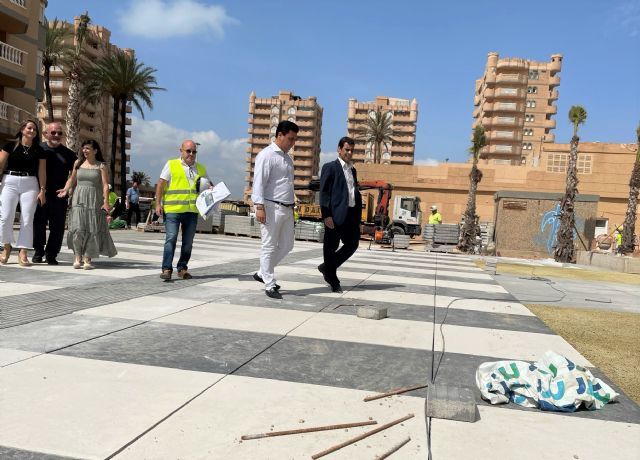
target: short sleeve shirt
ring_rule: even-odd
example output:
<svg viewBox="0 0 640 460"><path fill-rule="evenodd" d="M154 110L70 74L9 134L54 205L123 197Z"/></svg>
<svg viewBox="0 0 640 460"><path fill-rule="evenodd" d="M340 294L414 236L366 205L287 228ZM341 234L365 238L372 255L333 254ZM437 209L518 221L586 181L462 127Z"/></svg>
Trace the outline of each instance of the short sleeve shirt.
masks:
<svg viewBox="0 0 640 460"><path fill-rule="evenodd" d="M33 145L28 148L20 143L16 144L15 140L10 142L6 143L2 149L9 154L5 169L7 171L25 172L36 177L39 167L39 160L46 158L43 151L39 145Z"/></svg>
<svg viewBox="0 0 640 460"><path fill-rule="evenodd" d="M58 189L63 189L77 159L77 157L75 153L63 145L59 145L55 147L50 147L46 142L41 144L42 149L47 162L47 194L55 194Z"/></svg>

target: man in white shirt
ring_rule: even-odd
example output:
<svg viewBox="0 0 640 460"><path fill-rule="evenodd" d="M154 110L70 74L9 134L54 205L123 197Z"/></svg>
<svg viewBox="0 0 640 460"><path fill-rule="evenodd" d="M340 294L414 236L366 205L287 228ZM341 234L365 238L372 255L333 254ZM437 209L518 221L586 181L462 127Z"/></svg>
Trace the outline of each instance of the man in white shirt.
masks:
<svg viewBox="0 0 640 460"><path fill-rule="evenodd" d="M351 162L355 143L354 139L347 137L342 137L338 144L338 159L325 164L322 169L320 180L320 203L322 216L325 224L325 232L323 244L323 251L324 261L318 268L325 280L330 286L333 292L341 293L342 289L336 272L339 267L350 258L357 249L359 244L362 203L361 195L358 189L356 171ZM338 249L341 241L343 245Z"/></svg>
<svg viewBox="0 0 640 460"><path fill-rule="evenodd" d="M260 258L260 270L253 275L254 280L265 283L265 292L268 297L276 299L282 299L274 274L274 269L291 250L294 244L294 223L293 210L295 202L294 189L294 164L292 159L288 154L289 150L294 147L299 129L295 123L288 121L282 121L277 125L275 141L257 155L255 164L251 198L253 202L257 219L261 225L262 248Z"/></svg>

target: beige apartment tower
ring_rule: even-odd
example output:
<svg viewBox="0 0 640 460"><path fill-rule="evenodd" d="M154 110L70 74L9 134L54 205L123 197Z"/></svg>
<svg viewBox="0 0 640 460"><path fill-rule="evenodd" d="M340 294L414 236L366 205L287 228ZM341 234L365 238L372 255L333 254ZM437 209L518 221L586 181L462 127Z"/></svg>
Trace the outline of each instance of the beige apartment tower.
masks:
<svg viewBox="0 0 640 460"><path fill-rule="evenodd" d="M21 123L27 119L35 119L37 101L42 100L43 82L41 61L43 49L45 45L46 30L44 26L44 11L47 5L47 0L0 0L0 140L2 144L15 136Z"/></svg>
<svg viewBox="0 0 640 460"><path fill-rule="evenodd" d="M560 83L559 73L562 65L562 54L552 54L550 62L540 62L517 58L500 58L497 52L489 52L484 75L475 84L474 113L474 127L480 124L486 129L487 145L480 152L482 158L487 159L489 163L518 165L525 164L538 165L545 143L554 142L555 138L551 131L556 127L556 121L551 118L558 112L555 102L558 98L557 88Z"/></svg>
<svg viewBox="0 0 640 460"><path fill-rule="evenodd" d="M356 142L353 157L353 162L368 163L374 163L374 147L363 140L365 133L366 120L372 112L381 109L388 112L392 118L393 136L386 149L383 145L381 156L381 164L413 165L414 161L417 117L418 113L418 105L415 98L411 100L387 97L377 96L375 101L369 102L358 102L355 98L350 98L348 104L348 111L347 128L348 136L353 138Z"/></svg>
<svg viewBox="0 0 640 460"><path fill-rule="evenodd" d="M79 141L94 140L98 142L106 162L112 162L111 153L113 122L113 98L105 95L98 104L85 104L81 106L79 130ZM64 131L66 132L66 115L68 100L69 83L61 67L53 66L50 70L50 86L52 95L53 113L53 120L61 123ZM119 49L110 42L111 32L103 26L90 24L83 45L83 50L91 61L95 62L102 57L109 51ZM114 185L116 193L120 192L121 177L120 170L121 158L119 130L120 125L118 121L118 134L116 148ZM66 39L65 43L73 46L75 39L75 33L80 23L80 17L75 17L73 25L67 22L62 23L72 31ZM41 123L41 127L46 127L48 120L46 94L43 102L38 105L38 117ZM125 148L130 150L130 142L131 132L129 128L125 132L126 141ZM126 125L130 126L132 121L130 117L126 117ZM127 112L131 113L131 106L127 105ZM121 49L125 52L134 53L129 49ZM129 161L129 154L124 161ZM127 174L130 169L127 165Z"/></svg>
<svg viewBox="0 0 640 460"><path fill-rule="evenodd" d="M276 127L280 121L288 120L296 123L300 128L295 146L289 153L295 164L295 186L306 186L314 176L318 176L319 169L322 118L323 108L318 104L315 95L305 99L295 95L290 91L280 91L278 96L274 96L270 98L257 98L254 91L249 95L249 125L248 132L250 136L248 140L246 178L247 185L244 191L244 200L249 201L252 187L255 161L257 154L275 140ZM314 198L314 193L308 190L296 190L296 197L302 202L312 202Z"/></svg>

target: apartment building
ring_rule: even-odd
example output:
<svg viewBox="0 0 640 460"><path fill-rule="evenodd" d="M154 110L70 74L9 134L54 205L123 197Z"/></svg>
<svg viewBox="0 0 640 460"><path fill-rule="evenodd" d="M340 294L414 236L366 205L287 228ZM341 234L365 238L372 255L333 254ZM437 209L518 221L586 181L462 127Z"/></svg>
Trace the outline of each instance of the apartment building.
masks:
<svg viewBox="0 0 640 460"><path fill-rule="evenodd" d="M517 58L500 58L497 52L489 52L484 74L475 84L473 127L481 124L486 130L487 144L480 153L482 158L486 158L492 163L518 165L525 164L538 165L544 142L555 142L555 137L552 131L556 126L556 122L553 118L557 111L558 87L560 83L559 73L562 66L562 54L552 54L550 62L540 62Z"/></svg>
<svg viewBox="0 0 640 460"><path fill-rule="evenodd" d="M418 110L418 105L415 98L411 100L381 96L377 96L374 102L359 102L354 98L350 98L348 102L348 110L347 129L348 135L357 142L354 148L353 161L363 163L374 163L374 146L363 139L366 131L366 120L371 114L379 109L388 113L392 120L393 135L391 139L383 149L380 160L382 164L391 164L410 165L414 163L416 129Z"/></svg>
<svg viewBox="0 0 640 460"><path fill-rule="evenodd" d="M44 25L44 11L47 5L47 0L0 0L0 141L3 142L14 137L19 128L20 123L27 119L35 119L37 101L42 99L43 95L41 60L41 51L44 47L46 32Z"/></svg>
<svg viewBox="0 0 640 460"><path fill-rule="evenodd" d="M105 96L101 101L95 104L84 104L81 108L79 137L80 141L89 140L96 140L101 147L105 161L112 162L111 153L113 122L113 99L109 96ZM52 96L53 114L54 120L61 123L66 132L66 116L68 101L69 83L61 66L55 66L50 69L50 84ZM83 45L83 50L90 59L95 62L108 52L118 48L110 42L111 32L103 26L90 24ZM121 177L120 170L121 166L121 156L119 126L120 115L118 115L118 126L115 161L115 191L120 192ZM44 100L38 106L37 114L43 128L49 120L45 95ZM75 33L80 24L80 17L75 17L73 24L65 22L62 24ZM125 146L126 150L130 150L131 129L125 129L125 136L127 140ZM74 33L70 33L65 43L74 46L76 38ZM130 126L132 122L131 117L126 117L126 125ZM132 110L130 104L127 108L127 113L131 113ZM133 53L131 49L122 49L126 52ZM129 162L130 158L127 154L125 161ZM129 167L127 166L126 172L129 173Z"/></svg>
<svg viewBox="0 0 640 460"><path fill-rule="evenodd" d="M244 192L244 200L249 201L252 188L255 161L257 154L275 140L276 129L279 122L285 120L295 122L300 128L295 146L289 153L294 162L295 168L295 185L303 186L308 184L311 179L318 176L319 172L321 134L323 108L318 104L315 96L311 96L305 99L295 95L290 91L280 91L278 95L268 98L257 98L254 91L249 95L249 135L247 151L246 186ZM307 190L296 190L296 198L302 202L313 202L315 193Z"/></svg>

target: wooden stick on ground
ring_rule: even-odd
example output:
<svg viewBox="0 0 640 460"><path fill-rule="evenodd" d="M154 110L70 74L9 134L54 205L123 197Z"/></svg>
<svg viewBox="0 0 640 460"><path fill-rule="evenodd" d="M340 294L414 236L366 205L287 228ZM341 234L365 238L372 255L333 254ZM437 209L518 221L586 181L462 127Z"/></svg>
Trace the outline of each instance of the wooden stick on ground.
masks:
<svg viewBox="0 0 640 460"><path fill-rule="evenodd" d="M368 402L374 400L380 399L385 397L403 393L411 391L428 387L428 383L424 385L420 385L409 387L405 387L392 390L388 392L370 396L364 398L364 402Z"/></svg>
<svg viewBox="0 0 640 460"><path fill-rule="evenodd" d="M380 455L375 457L374 460L382 460L387 458L391 455L397 451L410 441L411 439L412 438L408 437L407 438L400 442L395 445L387 451Z"/></svg>
<svg viewBox="0 0 640 460"><path fill-rule="evenodd" d="M363 434L339 444L329 448L319 453L312 455L312 459L315 460L336 451L340 449L386 429L409 419L414 417L414 413L411 413L406 416L381 426L373 430L367 432Z"/></svg>
<svg viewBox="0 0 640 460"><path fill-rule="evenodd" d="M366 421L364 422L359 422L343 424L322 426L291 430L272 432L263 433L259 434L247 435L240 436L242 440L248 440L259 439L269 437L288 435L321 431L332 430L355 427L371 425L377 424L377 421Z"/></svg>

